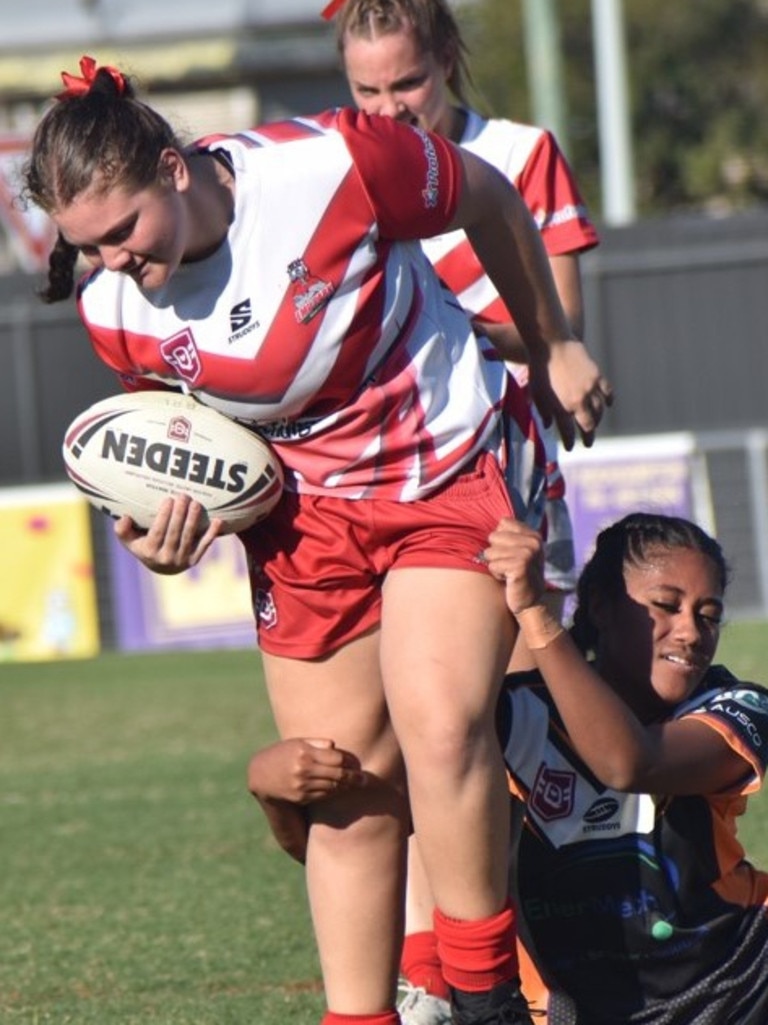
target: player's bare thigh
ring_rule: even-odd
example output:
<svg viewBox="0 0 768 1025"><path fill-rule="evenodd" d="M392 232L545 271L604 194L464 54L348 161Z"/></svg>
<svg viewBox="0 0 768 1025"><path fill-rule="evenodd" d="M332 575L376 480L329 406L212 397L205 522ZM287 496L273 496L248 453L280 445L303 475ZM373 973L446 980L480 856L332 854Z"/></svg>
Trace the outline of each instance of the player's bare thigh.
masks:
<svg viewBox="0 0 768 1025"><path fill-rule="evenodd" d="M498 692L517 630L505 604L503 587L488 574L454 569L409 567L389 572L384 588L381 654L388 704L401 739L413 728L423 733L426 719L441 730L462 722L473 722L493 716Z"/></svg>
<svg viewBox="0 0 768 1025"><path fill-rule="evenodd" d="M283 738L301 736L326 738L357 755L367 771L397 783L401 782L399 749L391 727L382 684L379 658L380 630L374 629L352 641L323 658L302 660L262 653L268 693L278 731Z"/></svg>

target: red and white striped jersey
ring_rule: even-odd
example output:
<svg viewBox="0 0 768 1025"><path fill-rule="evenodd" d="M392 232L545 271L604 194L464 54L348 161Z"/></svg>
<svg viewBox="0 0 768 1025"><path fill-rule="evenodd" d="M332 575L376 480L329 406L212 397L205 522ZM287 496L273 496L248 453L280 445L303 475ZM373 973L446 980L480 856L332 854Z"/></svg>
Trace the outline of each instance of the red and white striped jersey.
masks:
<svg viewBox="0 0 768 1025"><path fill-rule="evenodd" d="M467 110L467 119L460 145L493 165L515 185L539 229L548 256L583 252L595 246L599 241L572 172L553 135L542 128L501 119L484 119L475 111ZM514 320L482 266L463 231L458 230L424 240L423 246L441 278L456 295L472 317L492 323L504 323ZM574 587L576 577L570 516L564 504L565 482L558 463L559 437L554 426L545 427L533 408L546 456L547 538L546 580L549 586L566 592ZM509 362L508 367L523 388L528 384L528 366Z"/></svg>
<svg viewBox="0 0 768 1025"><path fill-rule="evenodd" d="M465 128L460 144L498 169L515 185L538 227L547 252L550 256L587 251L598 243L598 236L577 186L572 172L552 134L542 128L501 119L484 119L474 111L468 110ZM513 319L481 265L462 229L427 239L422 243L443 281L452 289L471 316L497 323L509 322Z"/></svg>
<svg viewBox="0 0 768 1025"><path fill-rule="evenodd" d="M208 258L182 265L162 289L143 292L129 276L101 269L85 277L79 290L79 308L98 355L119 374L127 388L178 387L230 416L257 427L276 447L286 466L289 488L309 493L408 500L422 497L453 476L477 451L495 444L509 377L501 364L483 359L467 318L454 296L440 283L418 240L444 230L455 213L461 177L456 148L444 139L387 118L340 110L199 141L197 149L225 151L235 173L235 214L225 242Z"/></svg>

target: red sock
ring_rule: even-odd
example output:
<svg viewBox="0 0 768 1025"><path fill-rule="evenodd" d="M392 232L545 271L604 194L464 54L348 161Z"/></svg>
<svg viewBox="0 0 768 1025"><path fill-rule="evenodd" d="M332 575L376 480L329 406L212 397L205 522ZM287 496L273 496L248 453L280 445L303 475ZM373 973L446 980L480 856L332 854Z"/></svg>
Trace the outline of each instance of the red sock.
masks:
<svg viewBox="0 0 768 1025"><path fill-rule="evenodd" d="M438 909L433 913L438 952L444 978L449 986L467 992L483 992L517 977L519 973L515 941L516 936L514 914L508 904L501 912L487 918L475 921L456 920L443 915Z"/></svg>
<svg viewBox="0 0 768 1025"><path fill-rule="evenodd" d="M320 1025L400 1025L400 1018L396 1010L392 1010L369 1015L350 1015L327 1011Z"/></svg>
<svg viewBox="0 0 768 1025"><path fill-rule="evenodd" d="M400 967L402 974L411 985L424 988L429 994L445 999L449 996L448 986L443 977L441 964L437 951L437 939L433 930L406 934L403 944Z"/></svg>

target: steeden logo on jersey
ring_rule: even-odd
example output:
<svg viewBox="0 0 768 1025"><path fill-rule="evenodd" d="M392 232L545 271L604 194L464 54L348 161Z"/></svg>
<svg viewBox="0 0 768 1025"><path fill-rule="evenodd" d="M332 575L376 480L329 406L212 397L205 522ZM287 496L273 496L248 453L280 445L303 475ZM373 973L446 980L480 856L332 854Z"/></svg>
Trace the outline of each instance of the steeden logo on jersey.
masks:
<svg viewBox="0 0 768 1025"><path fill-rule="evenodd" d="M590 806L583 815L583 833L614 831L619 831L621 823L616 821L610 821L620 812L620 804L614 797L604 796L596 799Z"/></svg>
<svg viewBox="0 0 768 1025"><path fill-rule="evenodd" d="M250 297L236 304L231 308L229 316L231 333L227 340L231 344L239 340L246 336L254 330L259 327L259 320L252 321L252 309Z"/></svg>
<svg viewBox="0 0 768 1025"><path fill-rule="evenodd" d="M298 323L307 324L328 304L335 291L335 287L332 283L322 280L311 273L307 265L303 259L299 258L290 262L287 269L292 290L292 296L295 318Z"/></svg>

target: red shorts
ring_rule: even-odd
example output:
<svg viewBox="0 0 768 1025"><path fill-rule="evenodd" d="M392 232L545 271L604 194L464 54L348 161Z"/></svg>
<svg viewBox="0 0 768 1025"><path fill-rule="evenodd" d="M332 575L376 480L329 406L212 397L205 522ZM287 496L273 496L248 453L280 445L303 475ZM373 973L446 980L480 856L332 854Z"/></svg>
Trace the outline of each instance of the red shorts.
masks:
<svg viewBox="0 0 768 1025"><path fill-rule="evenodd" d="M303 659L325 655L375 626L381 618L381 584L389 569L407 567L436 567L488 572L478 556L501 517L513 515L504 479L494 455L483 453L466 472L424 499L408 502L372 499L351 500L334 497L286 493L268 518L240 536L247 552L253 605L260 647L271 654Z"/></svg>

